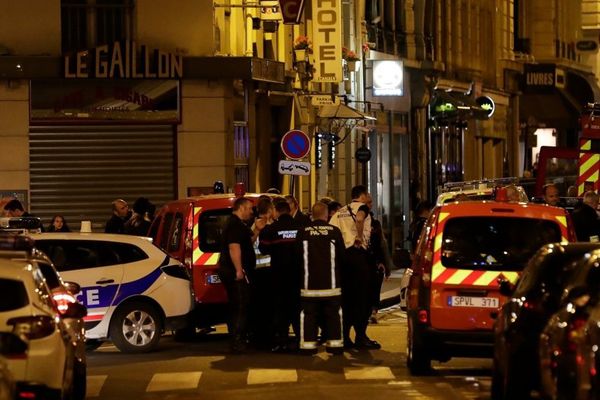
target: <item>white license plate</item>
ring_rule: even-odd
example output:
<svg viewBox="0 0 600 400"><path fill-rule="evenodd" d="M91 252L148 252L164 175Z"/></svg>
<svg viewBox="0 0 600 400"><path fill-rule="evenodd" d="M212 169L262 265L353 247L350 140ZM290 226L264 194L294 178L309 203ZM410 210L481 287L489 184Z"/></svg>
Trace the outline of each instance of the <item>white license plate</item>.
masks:
<svg viewBox="0 0 600 400"><path fill-rule="evenodd" d="M217 275L208 275L207 278L207 283L210 284L216 284L221 283L220 277Z"/></svg>
<svg viewBox="0 0 600 400"><path fill-rule="evenodd" d="M456 296L448 296L448 306L455 307L471 307L494 308L498 308L500 304L498 298L485 297L478 297Z"/></svg>

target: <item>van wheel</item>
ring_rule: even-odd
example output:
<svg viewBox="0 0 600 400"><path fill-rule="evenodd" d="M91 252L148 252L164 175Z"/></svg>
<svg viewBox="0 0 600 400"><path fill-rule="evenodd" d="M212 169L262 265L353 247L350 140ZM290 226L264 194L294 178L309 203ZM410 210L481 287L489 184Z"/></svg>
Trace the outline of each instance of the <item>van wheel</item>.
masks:
<svg viewBox="0 0 600 400"><path fill-rule="evenodd" d="M162 331L162 320L160 314L155 307L143 302L132 302L124 305L116 310L110 326L110 336L114 344L120 351L128 353L139 353L148 352L154 349L158 344Z"/></svg>
<svg viewBox="0 0 600 400"><path fill-rule="evenodd" d="M408 320L407 341L407 365L412 375L428 375L431 371L431 359L426 350L424 345L415 328L415 324L413 318L409 316Z"/></svg>

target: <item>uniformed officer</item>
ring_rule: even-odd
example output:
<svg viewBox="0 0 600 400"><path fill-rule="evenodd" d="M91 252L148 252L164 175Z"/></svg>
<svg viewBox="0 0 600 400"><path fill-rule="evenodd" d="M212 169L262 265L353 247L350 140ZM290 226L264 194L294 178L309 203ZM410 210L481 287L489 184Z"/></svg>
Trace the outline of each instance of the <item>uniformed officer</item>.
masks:
<svg viewBox="0 0 600 400"><path fill-rule="evenodd" d="M334 354L343 353L341 295L341 262L344 250L343 238L339 229L327 223L328 215L327 205L321 202L316 202L312 209L313 222L299 230L297 243L302 262L301 305L300 321L301 329L300 349L305 352L314 354L317 350L318 321L323 321L325 326L327 351Z"/></svg>
<svg viewBox="0 0 600 400"><path fill-rule="evenodd" d="M268 293L268 297L273 309L273 322L274 342L271 351L276 352L284 352L298 347L288 343L289 339L288 334L291 323L297 339L299 336L299 290L300 286L299 265L297 258L294 253L297 233L299 225L290 214L290 208L287 202L282 199L274 202L275 206L275 221L263 229L259 237L259 250L264 254L271 254L272 285Z"/></svg>
<svg viewBox="0 0 600 400"><path fill-rule="evenodd" d="M378 349L382 347L376 341L369 339L366 332L371 311L371 274L368 251L371 229L371 217L366 203L369 196L367 189L364 185L357 185L351 189L352 202L338 210L330 219L330 223L339 228L343 236L345 248L342 289L343 290L344 330L344 347L349 348L353 347L371 349ZM350 328L354 326L355 336L355 344L350 339Z"/></svg>
<svg viewBox="0 0 600 400"><path fill-rule="evenodd" d="M233 205L233 212L223 232L223 241L220 255L218 272L227 292L231 311L231 319L229 326L231 337L231 351L237 353L245 351L246 347L247 323L247 313L250 296L249 287L256 264L256 260L253 245L260 231L264 226L264 222L257 222L254 232L243 222L251 220L253 213L251 199L241 197L236 199Z"/></svg>

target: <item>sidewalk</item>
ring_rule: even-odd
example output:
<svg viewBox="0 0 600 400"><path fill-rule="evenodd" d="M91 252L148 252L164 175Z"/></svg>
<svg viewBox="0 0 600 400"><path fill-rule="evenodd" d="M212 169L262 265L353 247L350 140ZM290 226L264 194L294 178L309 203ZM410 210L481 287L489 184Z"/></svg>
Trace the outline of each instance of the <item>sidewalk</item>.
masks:
<svg viewBox="0 0 600 400"><path fill-rule="evenodd" d="M404 273L404 269L400 269L393 271L388 279L383 281L380 297L381 301L380 308L386 308L398 303L400 299L400 285L402 277Z"/></svg>

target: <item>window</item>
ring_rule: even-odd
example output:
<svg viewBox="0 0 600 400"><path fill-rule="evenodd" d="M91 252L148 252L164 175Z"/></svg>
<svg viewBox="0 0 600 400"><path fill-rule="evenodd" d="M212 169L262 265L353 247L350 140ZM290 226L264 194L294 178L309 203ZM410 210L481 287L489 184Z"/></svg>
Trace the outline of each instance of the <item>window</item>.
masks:
<svg viewBox="0 0 600 400"><path fill-rule="evenodd" d="M46 281L46 283L50 290L54 290L62 286L60 279L55 269L51 265L43 263L37 263Z"/></svg>
<svg viewBox="0 0 600 400"><path fill-rule="evenodd" d="M135 245L125 243L102 241L66 240L36 240L36 246L46 254L53 262L58 271L67 271L131 263L149 258L145 252Z"/></svg>
<svg viewBox="0 0 600 400"><path fill-rule="evenodd" d="M10 279L0 278L0 312L4 312L18 309L24 307L29 303L27 293L24 285L22 281Z"/></svg>
<svg viewBox="0 0 600 400"><path fill-rule="evenodd" d="M160 248L164 250L167 249L167 244L169 240L169 236L170 230L173 220L174 214L172 213L167 213L164 218L164 221L160 237L160 242L159 244Z"/></svg>
<svg viewBox="0 0 600 400"><path fill-rule="evenodd" d="M96 47L97 45L108 44L118 41L132 38L132 21L134 0L61 0L61 15L62 51L67 52Z"/></svg>
<svg viewBox="0 0 600 400"><path fill-rule="evenodd" d="M561 241L560 229L557 223L551 221L531 218L495 217L459 217L448 220L445 226L442 241L442 263L445 267L456 268L466 268L478 270L522 270L532 255L544 244Z"/></svg>
<svg viewBox="0 0 600 400"><path fill-rule="evenodd" d="M171 237L169 244L169 252L177 251L180 246L183 228L183 217L181 213L176 213L174 218L173 229Z"/></svg>
<svg viewBox="0 0 600 400"><path fill-rule="evenodd" d="M208 211L201 214L199 222L199 229L200 249L204 252L221 252L221 246L222 234L232 212L230 208L224 210Z"/></svg>

